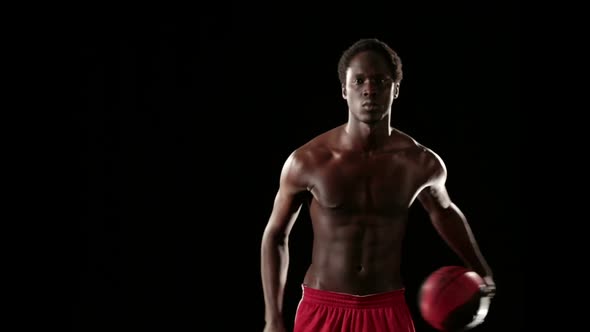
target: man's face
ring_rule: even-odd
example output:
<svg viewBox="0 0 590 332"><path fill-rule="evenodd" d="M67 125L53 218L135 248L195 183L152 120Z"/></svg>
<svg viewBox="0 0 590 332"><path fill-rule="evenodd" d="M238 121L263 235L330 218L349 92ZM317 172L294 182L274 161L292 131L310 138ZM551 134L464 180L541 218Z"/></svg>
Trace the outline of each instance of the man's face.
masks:
<svg viewBox="0 0 590 332"><path fill-rule="evenodd" d="M345 85L342 89L343 98L346 99L352 116L356 117L359 121L367 123L373 123L382 119L387 115L394 100L397 96L399 84L393 82L390 70L384 58L376 52L366 51L358 54L352 59L346 74L346 81Z"/></svg>

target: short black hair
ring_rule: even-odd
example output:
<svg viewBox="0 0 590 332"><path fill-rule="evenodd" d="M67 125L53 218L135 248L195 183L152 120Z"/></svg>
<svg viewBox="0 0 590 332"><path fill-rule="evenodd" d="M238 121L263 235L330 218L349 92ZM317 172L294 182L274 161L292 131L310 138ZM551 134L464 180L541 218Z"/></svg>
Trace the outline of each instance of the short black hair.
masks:
<svg viewBox="0 0 590 332"><path fill-rule="evenodd" d="M359 40L354 43L347 49L342 54L338 63L338 74L341 85L344 85L346 81L346 72L353 57L362 52L367 51L373 51L384 57L391 71L392 79L397 83L401 81L403 76L401 57L389 46L384 42L375 38L365 38Z"/></svg>

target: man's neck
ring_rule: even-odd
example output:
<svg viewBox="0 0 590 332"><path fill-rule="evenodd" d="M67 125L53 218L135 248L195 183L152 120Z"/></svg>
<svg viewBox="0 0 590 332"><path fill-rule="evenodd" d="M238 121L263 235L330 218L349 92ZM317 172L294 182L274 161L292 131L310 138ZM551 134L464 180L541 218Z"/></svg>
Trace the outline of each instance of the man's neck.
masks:
<svg viewBox="0 0 590 332"><path fill-rule="evenodd" d="M354 150L371 151L380 148L390 135L392 130L389 123L389 117L385 117L385 118L377 122L369 124L358 121L355 119L350 119L345 126L345 139L344 143Z"/></svg>

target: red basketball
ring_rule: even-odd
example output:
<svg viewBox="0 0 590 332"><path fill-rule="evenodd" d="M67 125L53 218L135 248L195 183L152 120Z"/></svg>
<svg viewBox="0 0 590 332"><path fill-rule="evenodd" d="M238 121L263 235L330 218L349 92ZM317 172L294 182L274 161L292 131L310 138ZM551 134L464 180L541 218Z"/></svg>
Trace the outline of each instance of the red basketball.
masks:
<svg viewBox="0 0 590 332"><path fill-rule="evenodd" d="M484 280L475 272L464 267L458 266L445 266L436 270L425 279L419 291L418 302L420 311L425 321L435 328L441 331L462 331L467 330L482 323L487 314L490 300L481 290L485 285Z"/></svg>

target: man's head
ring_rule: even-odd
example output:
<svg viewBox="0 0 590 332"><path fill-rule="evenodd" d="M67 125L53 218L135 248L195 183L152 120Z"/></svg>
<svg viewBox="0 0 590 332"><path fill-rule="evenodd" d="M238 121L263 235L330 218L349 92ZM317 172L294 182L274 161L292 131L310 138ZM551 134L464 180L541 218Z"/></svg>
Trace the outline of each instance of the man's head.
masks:
<svg viewBox="0 0 590 332"><path fill-rule="evenodd" d="M346 81L346 73L352 59L358 54L365 51L372 51L383 56L388 65L391 72L391 78L397 83L401 82L403 75L401 59L396 52L385 43L377 39L371 38L366 39L362 39L356 42L343 52L338 63L338 74L341 85L344 86Z"/></svg>
<svg viewBox="0 0 590 332"><path fill-rule="evenodd" d="M350 46L342 55L338 64L338 73L342 88L343 98L347 100L350 112L361 122L377 122L387 115L393 101L399 95L399 86L403 76L401 60L397 53L384 43L376 39L362 39Z"/></svg>

